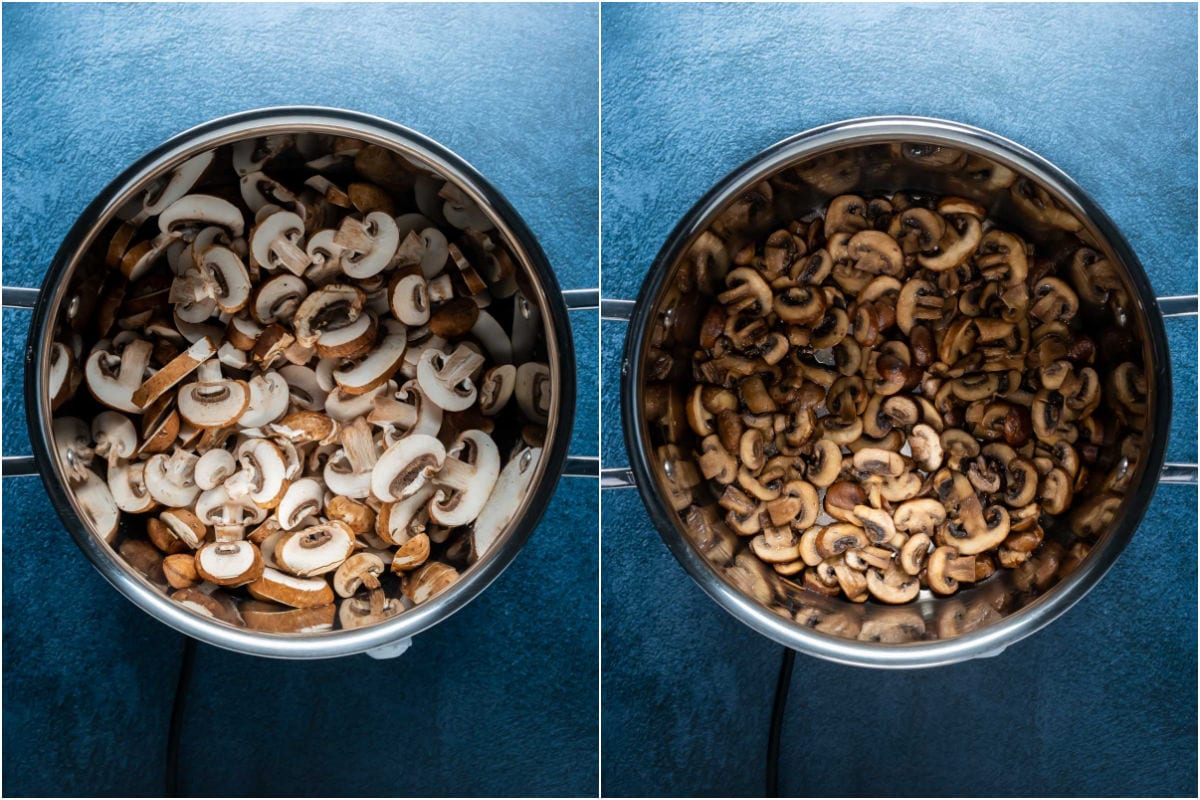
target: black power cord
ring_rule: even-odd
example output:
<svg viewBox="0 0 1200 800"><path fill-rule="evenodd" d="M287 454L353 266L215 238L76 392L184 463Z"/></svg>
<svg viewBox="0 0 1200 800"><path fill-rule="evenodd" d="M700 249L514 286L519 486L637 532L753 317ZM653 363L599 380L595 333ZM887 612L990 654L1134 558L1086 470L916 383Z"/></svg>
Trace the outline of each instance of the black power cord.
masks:
<svg viewBox="0 0 1200 800"><path fill-rule="evenodd" d="M186 699L195 657L196 641L190 637L185 637L179 673L174 697L168 731L165 776L166 797L179 797L179 777L178 768L180 743L183 719L186 706Z"/></svg>
<svg viewBox="0 0 1200 800"><path fill-rule="evenodd" d="M785 648L783 654L775 695L770 724L767 755L766 776L767 797L779 797L779 758L781 731L793 669L796 652L789 648Z"/></svg>

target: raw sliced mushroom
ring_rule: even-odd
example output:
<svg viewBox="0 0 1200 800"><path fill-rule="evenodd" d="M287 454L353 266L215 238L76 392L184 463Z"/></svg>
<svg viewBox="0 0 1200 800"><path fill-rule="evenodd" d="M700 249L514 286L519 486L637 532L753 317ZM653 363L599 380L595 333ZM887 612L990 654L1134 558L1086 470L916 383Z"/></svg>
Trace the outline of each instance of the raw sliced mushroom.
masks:
<svg viewBox="0 0 1200 800"><path fill-rule="evenodd" d="M291 575L270 567L265 567L260 578L246 586L252 596L260 601L274 602L294 608L314 608L331 604L334 599L334 593L328 582L323 578L302 578Z"/></svg>
<svg viewBox="0 0 1200 800"><path fill-rule="evenodd" d="M469 524L477 517L491 494L500 473L500 458L498 449L490 436L480 430L470 430L463 433L447 451L441 466L432 480L439 486L429 507L430 516L439 524L451 527Z"/></svg>
<svg viewBox="0 0 1200 800"><path fill-rule="evenodd" d="M414 494L442 467L446 457L446 451L439 439L423 434L410 434L396 442L379 457L371 476L371 493L381 502L396 502Z"/></svg>
<svg viewBox="0 0 1200 800"><path fill-rule="evenodd" d="M353 535L344 523L334 521L312 526L296 531L282 533L274 548L273 557L281 569L298 577L311 577L334 571L349 557L353 550L355 542Z"/></svg>

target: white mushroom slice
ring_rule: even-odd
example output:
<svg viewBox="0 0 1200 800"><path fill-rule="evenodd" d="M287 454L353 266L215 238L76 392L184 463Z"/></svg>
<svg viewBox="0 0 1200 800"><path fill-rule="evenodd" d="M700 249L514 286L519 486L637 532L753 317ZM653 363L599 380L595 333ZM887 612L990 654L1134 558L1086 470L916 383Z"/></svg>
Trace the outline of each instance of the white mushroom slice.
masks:
<svg viewBox="0 0 1200 800"><path fill-rule="evenodd" d="M146 513L154 508L157 503L150 493L145 483L145 462L118 462L108 468L108 488L116 506L123 511L134 514Z"/></svg>
<svg viewBox="0 0 1200 800"><path fill-rule="evenodd" d="M344 219L333 242L343 248L340 257L342 268L348 277L361 279L376 275L390 264L400 243L398 230L394 218L381 211L372 211L361 222L350 215Z"/></svg>
<svg viewBox="0 0 1200 800"><path fill-rule="evenodd" d="M339 521L333 521L299 530L282 533L274 548L273 557L282 570L300 577L310 577L334 571L352 554L355 542L349 527Z"/></svg>
<svg viewBox="0 0 1200 800"><path fill-rule="evenodd" d="M365 293L358 288L342 284L330 284L310 293L298 307L293 317L295 339L305 346L314 346L323 333L348 326L360 318L366 301Z"/></svg>
<svg viewBox="0 0 1200 800"><path fill-rule="evenodd" d="M356 499L366 497L371 493L372 471L378 459L378 454L369 425L361 416L342 428L340 434L342 448L327 461L323 475L327 486L334 494Z"/></svg>
<svg viewBox="0 0 1200 800"><path fill-rule="evenodd" d="M514 297L514 306L511 342L514 362L524 363L529 360L533 352L540 329L541 311L525 297L523 293L518 292Z"/></svg>
<svg viewBox="0 0 1200 800"><path fill-rule="evenodd" d="M237 461L233 454L226 450L215 448L200 456L194 467L194 480L197 486L203 491L214 489L237 471Z"/></svg>
<svg viewBox="0 0 1200 800"><path fill-rule="evenodd" d="M249 386L244 380L203 380L185 385L179 391L177 402L181 417L196 428L206 429L226 427L235 423L248 407L250 398ZM219 362L211 361L201 366L202 371L207 364L215 364L219 366Z"/></svg>
<svg viewBox="0 0 1200 800"><path fill-rule="evenodd" d="M485 362L485 358L464 345L460 344L449 356L433 349L424 350L417 366L417 380L425 397L446 411L462 411L474 404L477 394L476 388L470 377Z"/></svg>
<svg viewBox="0 0 1200 800"><path fill-rule="evenodd" d="M334 591L343 598L353 597L362 588L375 591L380 588L379 577L385 570L385 561L374 554L363 552L351 556L339 566L334 575L332 583Z"/></svg>
<svg viewBox="0 0 1200 800"><path fill-rule="evenodd" d="M292 274L282 273L272 277L260 285L256 290L250 305L250 311L257 322L266 325L279 321L290 322L300 305L308 294L308 287L304 280Z"/></svg>
<svg viewBox="0 0 1200 800"><path fill-rule="evenodd" d="M436 304L446 303L455 297L454 287L449 274L443 274L433 278L429 279L427 285L427 292L431 303Z"/></svg>
<svg viewBox="0 0 1200 800"><path fill-rule="evenodd" d="M548 365L538 362L528 362L518 367L515 383L515 393L520 409L527 419L543 426L547 423L553 395Z"/></svg>
<svg viewBox="0 0 1200 800"><path fill-rule="evenodd" d="M252 350L263 331L263 327L242 313L231 318L225 332L225 342L242 351Z"/></svg>
<svg viewBox="0 0 1200 800"><path fill-rule="evenodd" d="M494 416L504 409L513 394L516 381L517 369L513 364L505 364L489 368L484 374L479 386L479 409L481 413L490 416Z"/></svg>
<svg viewBox="0 0 1200 800"><path fill-rule="evenodd" d="M180 317L179 312L179 306L174 306L173 311L173 321L177 330L190 344L206 337L216 342L222 339L224 331L216 325L190 322Z"/></svg>
<svg viewBox="0 0 1200 800"><path fill-rule="evenodd" d="M78 385L78 379L82 377L76 366L76 360L70 348L60 342L54 342L51 347L49 363L48 387L52 405L52 411L57 411L73 394Z"/></svg>
<svg viewBox="0 0 1200 800"><path fill-rule="evenodd" d="M331 358L320 358L314 368L314 371L319 387L327 393L333 391L337 388L336 383L332 377L333 370L337 365L337 359Z"/></svg>
<svg viewBox="0 0 1200 800"><path fill-rule="evenodd" d="M334 597L332 589L324 578L300 578L267 566L258 580L248 585L247 589L252 596L260 600L277 602L295 608L310 608L327 605L333 602Z"/></svg>
<svg viewBox="0 0 1200 800"><path fill-rule="evenodd" d="M322 510L325 488L321 482L313 478L302 478L292 483L288 488L275 511L281 530L293 530L311 516L317 515Z"/></svg>
<svg viewBox="0 0 1200 800"><path fill-rule="evenodd" d="M233 250L216 244L199 253L197 260L198 269L208 293L222 312L233 314L245 307L249 301L251 289L250 277L247 268L238 255Z"/></svg>
<svg viewBox="0 0 1200 800"><path fill-rule="evenodd" d="M429 507L430 517L440 524L451 528L468 524L477 517L492 491L500 471L499 451L491 437L481 430L469 430L462 433L447 452L441 468L433 479L439 487Z"/></svg>
<svg viewBox="0 0 1200 800"><path fill-rule="evenodd" d="M180 319L190 323L202 323L216 314L218 306L216 300L212 295L212 287L206 284L204 277L197 268L191 268L186 270L172 282L168 299L173 306L174 314Z"/></svg>
<svg viewBox="0 0 1200 800"><path fill-rule="evenodd" d="M405 433L436 435L440 430L444 413L441 408L424 397L418 383L414 380L406 383L398 392L377 394L367 418L368 422L387 428L394 428Z"/></svg>
<svg viewBox="0 0 1200 800"><path fill-rule="evenodd" d="M498 364L510 364L513 360L513 348L507 333L491 314L481 309L470 332L482 345L491 357L492 361Z"/></svg>
<svg viewBox="0 0 1200 800"><path fill-rule="evenodd" d="M244 428L261 427L277 420L286 413L289 405L290 397L287 383L279 373L272 371L253 376L248 382L249 392L249 404L247 410L237 419L237 424Z"/></svg>
<svg viewBox="0 0 1200 800"><path fill-rule="evenodd" d="M144 482L152 497L158 502L170 507L187 507L193 504L200 492L200 488L194 481L194 470L199 456L177 449L172 455L156 454L145 463Z"/></svg>
<svg viewBox="0 0 1200 800"><path fill-rule="evenodd" d="M462 189L452 183L446 182L439 191L439 196L447 200L442 208L444 217L452 226L461 230L470 229L478 231L487 231L493 229L494 225L488 215L480 209L478 205L471 200Z"/></svg>
<svg viewBox="0 0 1200 800"><path fill-rule="evenodd" d="M140 385L131 397L131 402L140 409L144 409L156 400L172 387L195 370L204 362L213 356L216 350L212 339L204 337L191 345Z"/></svg>
<svg viewBox="0 0 1200 800"><path fill-rule="evenodd" d="M340 389L335 389L328 394L325 404L325 413L333 420L344 423L370 413L374 405L376 397L386 393L393 393L397 390L394 382L389 381L381 386L364 394L354 395L344 392Z"/></svg>
<svg viewBox="0 0 1200 800"><path fill-rule="evenodd" d="M421 231L420 238L423 247L419 261L422 273L427 280L432 280L442 274L449 257L449 244L444 234L436 228L431 227ZM434 299L431 294L430 300Z"/></svg>
<svg viewBox="0 0 1200 800"><path fill-rule="evenodd" d="M290 402L302 409L312 411L320 411L324 409L328 391L321 387L313 369L306 366L288 364L277 370L288 386Z"/></svg>
<svg viewBox="0 0 1200 800"><path fill-rule="evenodd" d="M129 418L119 412L105 411L94 417L91 427L91 436L95 443L93 452L106 460L111 466L121 460L133 458L138 448L139 438L137 429ZM57 424L59 420L55 419L55 440L58 441Z"/></svg>
<svg viewBox="0 0 1200 800"><path fill-rule="evenodd" d="M356 362L352 362L334 370L333 377L343 392L354 395L364 394L384 384L398 369L403 360L407 341L404 325L389 321L387 325L387 334L379 344L368 355Z"/></svg>
<svg viewBox="0 0 1200 800"><path fill-rule="evenodd" d="M52 431L56 451L63 469L71 481L86 480L95 450L91 447L92 435L87 423L77 417L61 417L53 420Z"/></svg>
<svg viewBox="0 0 1200 800"><path fill-rule="evenodd" d="M136 198L119 213L120 218L127 221L135 228L147 219L159 213L180 198L184 196L193 188L213 162L215 150L208 150L193 157L179 165L167 175L154 180L140 196Z"/></svg>
<svg viewBox="0 0 1200 800"><path fill-rule="evenodd" d="M388 294L389 307L394 317L403 324L411 326L425 325L430 320L430 304L424 277L420 275L398 276L392 280Z"/></svg>
<svg viewBox="0 0 1200 800"><path fill-rule="evenodd" d="M333 229L325 229L312 234L309 238L306 247L306 251L311 263L305 274L306 278L318 284L322 283L327 276L331 277L341 273L341 255L344 249L334 241L337 231Z"/></svg>
<svg viewBox="0 0 1200 800"><path fill-rule="evenodd" d="M73 487L74 498L84 520L93 532L104 541L111 544L117 533L120 517L120 510L108 486L100 477L89 469L83 481Z"/></svg>
<svg viewBox="0 0 1200 800"><path fill-rule="evenodd" d="M203 579L216 585L229 587L245 585L259 579L264 571L264 566L258 548L248 541L217 541L205 545L196 552L195 561L197 571Z"/></svg>
<svg viewBox="0 0 1200 800"><path fill-rule="evenodd" d="M223 485L232 500L241 502L249 499L259 509L272 509L280 502L287 487L287 465L278 446L266 438L247 439L238 447L235 455L243 468L226 480Z"/></svg>
<svg viewBox="0 0 1200 800"><path fill-rule="evenodd" d="M251 360L247 352L233 347L231 343L225 342L216 350L216 356L218 360L222 365L231 369L248 369L251 364Z"/></svg>
<svg viewBox="0 0 1200 800"><path fill-rule="evenodd" d="M501 471L489 498L475 521L471 534L471 551L476 560L485 555L507 528L519 509L532 483L542 451L542 448L529 448L516 453Z"/></svg>
<svg viewBox="0 0 1200 800"><path fill-rule="evenodd" d="M304 222L302 217L290 211L279 210L271 214L255 227L251 234L249 243L251 256L259 264L271 270L285 268L298 277L302 275L310 264L310 258L305 249L299 246L304 234Z"/></svg>
<svg viewBox="0 0 1200 800"><path fill-rule="evenodd" d="M381 502L397 502L415 493L441 468L446 456L445 448L437 438L421 434L410 434L389 447L378 460L372 473L371 492Z"/></svg>
<svg viewBox="0 0 1200 800"><path fill-rule="evenodd" d="M126 344L119 354L109 352L107 348L98 347L89 357L85 365L85 380L91 393L100 403L115 410L139 414L143 410L132 401L132 395L139 387L153 351L153 344L139 339Z"/></svg>
<svg viewBox="0 0 1200 800"><path fill-rule="evenodd" d="M282 184L259 170L240 176L239 189L244 204L255 215L266 206L272 205L278 208L282 207L303 217L305 210L295 194Z"/></svg>
<svg viewBox="0 0 1200 800"><path fill-rule="evenodd" d="M245 139L234 143L231 147L231 162L236 173L240 176L259 171L271 160L283 152L290 150L296 143L296 137L292 134L273 134L268 136Z"/></svg>
<svg viewBox="0 0 1200 800"><path fill-rule="evenodd" d="M221 526L255 524L261 523L265 519L268 512L265 508L258 507L246 498L235 499L231 497L224 484L201 493L195 503L195 514L205 525Z"/></svg>
<svg viewBox="0 0 1200 800"><path fill-rule="evenodd" d="M201 229L210 225L216 225L228 230L233 237L240 237L244 230L244 221L241 211L230 202L214 196L199 194L193 194L182 197L163 210L158 218L159 230L165 234L180 234L185 241L191 241Z"/></svg>

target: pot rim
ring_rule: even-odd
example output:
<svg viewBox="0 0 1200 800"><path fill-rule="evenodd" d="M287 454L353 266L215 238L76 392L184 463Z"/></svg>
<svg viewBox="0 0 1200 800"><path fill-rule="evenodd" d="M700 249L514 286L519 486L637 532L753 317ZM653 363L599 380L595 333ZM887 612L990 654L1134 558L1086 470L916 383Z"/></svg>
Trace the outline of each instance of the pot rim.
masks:
<svg viewBox="0 0 1200 800"><path fill-rule="evenodd" d="M635 302L623 353L625 371L635 371L620 387L624 438L638 492L662 540L696 583L724 609L749 627L786 647L836 663L877 668L906 669L945 665L975 658L999 655L1009 646L1043 628L1083 598L1111 568L1137 528L1154 493L1165 456L1172 404L1170 363L1165 330L1153 289L1137 256L1110 217L1072 178L1045 158L1015 142L981 128L939 118L895 115L857 118L830 123L793 135L768 147L726 175L698 200L673 229L652 263ZM1124 266L1134 290L1134 301L1147 326L1148 368L1152 375L1153 434L1120 512L1083 562L1047 593L991 626L950 639L892 644L854 641L819 633L778 616L727 584L687 541L658 492L650 467L649 446L640 417L643 400L640 372L652 304L662 290L670 268L728 200L788 164L843 147L913 140L970 149L1039 181L1082 218L1091 223Z"/></svg>
<svg viewBox="0 0 1200 800"><path fill-rule="evenodd" d="M321 659L365 652L406 640L451 616L477 596L509 566L542 518L564 469L574 418L576 393L573 338L563 294L548 259L523 219L502 195L465 159L422 133L379 117L345 109L313 106L282 106L254 109L217 118L180 132L140 157L98 193L74 222L50 264L33 310L26 347L24 392L27 424L34 458L51 502L70 535L101 575L127 599L173 629L211 645L245 654L288 659ZM546 312L545 337L552 375L557 375L556 402L547 425L548 436L528 496L508 530L484 560L470 566L448 590L388 621L363 628L311 634L271 634L209 620L173 602L128 565L81 521L63 481L50 443L52 412L39 379L49 354L55 316L68 288L66 279L101 228L145 180L199 152L252 136L301 131L349 136L412 155L451 179L484 208L492 208L497 228L513 246L513 254L533 275L538 305Z"/></svg>

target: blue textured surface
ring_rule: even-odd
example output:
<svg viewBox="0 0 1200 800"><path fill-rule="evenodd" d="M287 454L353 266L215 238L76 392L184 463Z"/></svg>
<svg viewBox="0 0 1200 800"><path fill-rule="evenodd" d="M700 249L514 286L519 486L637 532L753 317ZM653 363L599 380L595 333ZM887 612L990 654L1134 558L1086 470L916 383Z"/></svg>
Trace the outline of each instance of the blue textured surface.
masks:
<svg viewBox="0 0 1200 800"><path fill-rule="evenodd" d="M705 190L736 166L779 139L820 124L858 116L897 113L946 117L993 130L1042 153L1072 176L1112 215L1140 256L1160 295L1196 292L1196 13L1195 6L981 5L605 5L602 12L603 286L605 297L633 297L667 233ZM1196 794L1196 489L1161 486L1138 533L1102 584L1062 619L996 658L922 672L884 673L798 658L783 735L781 791L801 795L1191 795ZM761 795L767 726L781 649L738 623L704 595L663 546L634 491L612 491L603 495L603 791L611 795ZM1169 459L1196 461L1196 322L1167 321L1176 384ZM603 454L606 466L624 464L617 391L624 325L603 323Z"/></svg>
<svg viewBox="0 0 1200 800"><path fill-rule="evenodd" d="M315 104L353 108L412 126L461 154L506 195L538 236L565 289L596 286L597 7L582 5L494 6L272 5L6 6L3 10L3 278L8 285L37 286L58 243L89 200L128 163L172 134L219 115L269 104ZM595 480L563 480L541 525L511 568L468 608L427 633L399 661L375 662L362 656L328 662L286 663L243 657L200 645L182 742L182 788L194 794L355 795L593 794L597 785L597 557ZM74 547L35 478L3 483L4 519L4 795L154 795L163 792L164 740L182 640L111 590ZM4 452L29 452L20 387L27 312L3 313ZM596 453L597 322L595 312L574 313L579 395L573 453Z"/></svg>

